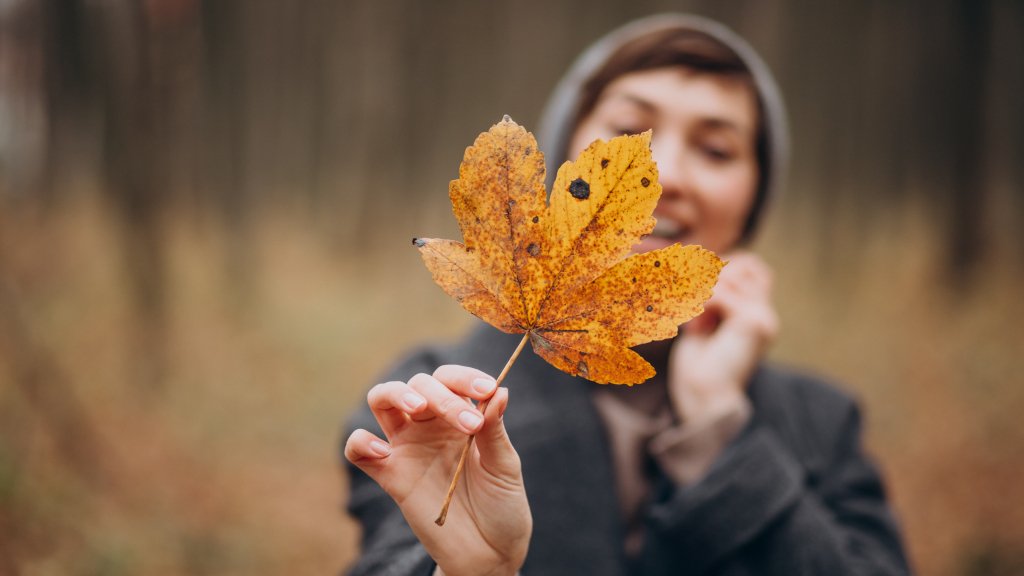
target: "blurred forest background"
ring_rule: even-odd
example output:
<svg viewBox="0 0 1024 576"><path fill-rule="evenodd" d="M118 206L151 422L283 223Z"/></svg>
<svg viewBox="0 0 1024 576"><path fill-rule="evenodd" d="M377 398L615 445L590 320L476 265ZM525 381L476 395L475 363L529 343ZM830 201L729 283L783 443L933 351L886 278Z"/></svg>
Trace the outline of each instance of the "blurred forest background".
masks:
<svg viewBox="0 0 1024 576"><path fill-rule="evenodd" d="M772 356L836 377L866 403L869 448L881 462L920 574L969 576L1024 574L1024 386L1024 225L1024 3L1014 0L683 1L566 1L0 0L0 575L333 574L353 558L358 532L344 515L344 479L337 468L340 422L394 355L418 340L456 338L473 320L436 288L408 243L413 235L457 236L446 193L465 146L506 112L532 130L550 88L584 45L627 19L665 10L694 11L723 21L751 40L777 72L791 112L795 146L793 170L757 247L776 269L784 332Z"/></svg>

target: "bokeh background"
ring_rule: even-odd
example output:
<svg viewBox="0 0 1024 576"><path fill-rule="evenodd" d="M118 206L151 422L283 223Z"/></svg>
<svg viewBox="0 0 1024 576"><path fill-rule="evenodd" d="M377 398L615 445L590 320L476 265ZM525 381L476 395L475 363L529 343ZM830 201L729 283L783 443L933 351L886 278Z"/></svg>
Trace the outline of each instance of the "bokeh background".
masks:
<svg viewBox="0 0 1024 576"><path fill-rule="evenodd" d="M0 575L334 574L353 557L359 532L344 515L344 478L338 468L339 424L390 360L415 341L456 339L473 321L434 286L408 241L413 235L457 236L446 193L465 146L505 113L533 129L547 93L580 49L626 19L666 10L693 11L722 20L751 40L777 72L791 112L795 146L793 170L757 247L778 271L778 304L785 326L772 357L830 375L864 400L868 446L882 464L915 563L921 575L1024 575L1024 329L1024 3L1015 0L679 1L543 1L0 0Z"/></svg>

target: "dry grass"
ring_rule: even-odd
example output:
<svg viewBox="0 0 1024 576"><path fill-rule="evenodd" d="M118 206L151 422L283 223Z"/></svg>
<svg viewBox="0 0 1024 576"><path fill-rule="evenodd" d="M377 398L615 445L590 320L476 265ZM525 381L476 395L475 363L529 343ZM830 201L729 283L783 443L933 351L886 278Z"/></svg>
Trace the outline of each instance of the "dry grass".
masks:
<svg viewBox="0 0 1024 576"><path fill-rule="evenodd" d="M470 321L432 285L407 243L408 230L387 231L371 241L367 252L331 248L299 218L282 213L254 217L240 266L233 238L217 223L168 215L164 246L167 255L166 310L162 324L139 314L121 262L120 237L107 209L86 197L43 216L24 211L0 215L1 265L34 358L15 357L10 335L0 340L0 553L0 574L305 574L337 572L353 555L358 533L342 513L343 487L336 460L340 422L373 378L398 351L426 338L455 338ZM779 272L779 304L786 328L774 356L834 376L862 396L868 412L868 443L883 465L917 565L922 574L1008 574L1021 569L1024 552L1024 494L1017 488L1024 463L1024 431L1015 423L1024 406L1021 386L1020 271L992 264L969 295L951 294L938 279L933 230L911 210L861 231L851 222L838 222L833 232L840 248L822 259L822 234L806 227L814 218L794 207L764 236L763 251ZM46 364L40 384L78 402L57 404L82 413L87 431L70 439L70 447L90 457L75 461L51 414L17 383L27 361ZM803 229L799 244L787 235Z"/></svg>

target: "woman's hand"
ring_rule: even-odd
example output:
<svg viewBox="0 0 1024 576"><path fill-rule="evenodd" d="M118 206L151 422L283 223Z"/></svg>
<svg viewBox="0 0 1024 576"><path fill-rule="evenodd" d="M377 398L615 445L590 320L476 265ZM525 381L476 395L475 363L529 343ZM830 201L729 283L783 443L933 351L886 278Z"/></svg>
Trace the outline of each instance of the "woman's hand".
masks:
<svg viewBox="0 0 1024 576"><path fill-rule="evenodd" d="M681 337L673 343L669 361L669 390L674 410L684 425L697 425L731 410L744 401L746 385L753 371L778 332L778 317L771 302L772 272L765 262L754 254L745 252L730 255L711 298L706 304L704 313L687 324Z"/></svg>
<svg viewBox="0 0 1024 576"><path fill-rule="evenodd" d="M508 403L508 389L496 389L495 380L481 371L463 366L448 365L439 367L432 376L420 373L407 381L378 384L368 393L368 402L388 442L365 430L355 430L346 442L345 457L374 480L395 500L412 529L446 576L515 574L525 559L532 528L532 520L525 492L520 461L508 438L501 417ZM444 527L434 524L469 434L477 434ZM483 415L465 397L481 400L491 398Z"/></svg>

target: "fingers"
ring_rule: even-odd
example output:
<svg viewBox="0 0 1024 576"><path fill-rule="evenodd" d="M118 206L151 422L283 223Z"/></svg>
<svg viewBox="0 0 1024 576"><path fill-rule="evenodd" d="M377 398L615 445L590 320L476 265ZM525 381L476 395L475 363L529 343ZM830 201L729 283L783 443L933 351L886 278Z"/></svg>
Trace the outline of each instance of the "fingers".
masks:
<svg viewBox="0 0 1024 576"><path fill-rule="evenodd" d="M403 382L392 381L374 386L367 395L367 403L386 436L390 438L408 421L406 414L411 416L422 412L427 406L427 402L425 398L411 389Z"/></svg>
<svg viewBox="0 0 1024 576"><path fill-rule="evenodd" d="M520 460L507 434L502 417L509 401L509 392L507 388L498 388L486 408L484 425L477 434L476 443L480 456L480 465L493 475L506 478L518 478L521 473L521 465Z"/></svg>
<svg viewBox="0 0 1024 576"><path fill-rule="evenodd" d="M483 424L483 414L465 398L468 397L482 400L490 397L496 388L496 381L485 373L470 367L451 365L444 365L435 370L434 375L418 374L411 379L408 385L410 389L420 395L426 400L427 408L423 413L413 416L413 420L421 421L439 417L455 428L467 434L475 434Z"/></svg>
<svg viewBox="0 0 1024 576"><path fill-rule="evenodd" d="M488 399L494 392L496 388L496 383L494 378L487 374L474 368L457 365L443 365L434 370L433 377L443 383L458 394L480 400Z"/></svg>
<svg viewBox="0 0 1024 576"><path fill-rule="evenodd" d="M391 446L370 432L362 429L357 429L350 435L345 444L344 453L347 460L373 476L366 467L373 469L391 454Z"/></svg>
<svg viewBox="0 0 1024 576"><path fill-rule="evenodd" d="M708 335L725 326L758 335L759 340L772 341L778 333L778 318L772 303L772 290L774 279L772 270L762 259L752 253L740 252L729 256L728 265L724 267L713 295L706 304L704 313L687 324L686 331L691 334Z"/></svg>
<svg viewBox="0 0 1024 576"><path fill-rule="evenodd" d="M731 289L750 296L757 296L770 297L774 280L774 275L770 267L760 257L748 252L741 252L729 256L728 263L722 270L715 292Z"/></svg>
<svg viewBox="0 0 1024 576"><path fill-rule="evenodd" d="M465 397L469 397L482 400L490 397L496 389L496 381L485 373L476 369L457 365L446 365L438 368L432 376L418 374L406 383L396 381L379 384L373 387L367 395L368 405L387 437L391 438L411 421L428 421L439 417L455 428L467 434L474 434L483 424L483 415Z"/></svg>

